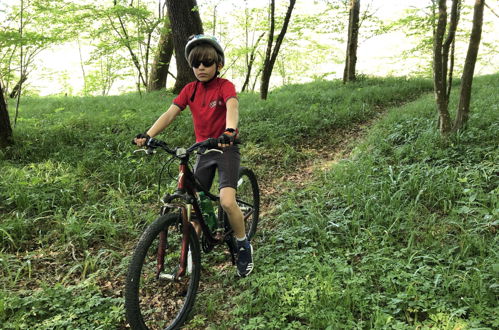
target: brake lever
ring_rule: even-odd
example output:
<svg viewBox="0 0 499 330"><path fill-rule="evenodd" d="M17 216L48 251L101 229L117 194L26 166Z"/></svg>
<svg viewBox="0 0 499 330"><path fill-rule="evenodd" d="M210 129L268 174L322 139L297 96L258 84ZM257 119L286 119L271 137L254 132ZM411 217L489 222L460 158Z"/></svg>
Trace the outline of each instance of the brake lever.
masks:
<svg viewBox="0 0 499 330"><path fill-rule="evenodd" d="M143 152L149 155L156 153L157 151L151 148L146 148L148 149L142 148L144 149L140 149L133 151L133 153L142 152Z"/></svg>
<svg viewBox="0 0 499 330"><path fill-rule="evenodd" d="M222 154L223 154L223 151L219 149L202 149L204 150L200 150L199 149L198 154L203 155L204 155L210 152L218 152Z"/></svg>

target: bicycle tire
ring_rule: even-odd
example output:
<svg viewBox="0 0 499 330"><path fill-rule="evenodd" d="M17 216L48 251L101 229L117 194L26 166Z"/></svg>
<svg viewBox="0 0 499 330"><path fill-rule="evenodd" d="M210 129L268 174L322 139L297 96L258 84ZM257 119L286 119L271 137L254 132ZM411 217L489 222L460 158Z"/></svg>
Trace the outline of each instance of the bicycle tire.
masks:
<svg viewBox="0 0 499 330"><path fill-rule="evenodd" d="M192 227L189 234L189 248L192 259L192 267L180 281L159 280L156 274L158 242L161 232L166 230L165 265L165 273L175 273L179 263L182 238L182 227L179 223L180 214L172 214L161 216L148 226L139 240L132 257L128 271L125 288L125 303L126 317L132 329L178 329L185 321L193 307L199 283L201 263L200 258L200 248L196 233Z"/></svg>
<svg viewBox="0 0 499 330"><path fill-rule="evenodd" d="M251 239L255 234L258 226L260 205L260 194L256 176L252 170L242 166L239 171L238 188L237 186L236 199L238 200L238 204L242 211L245 221L245 228L248 239Z"/></svg>

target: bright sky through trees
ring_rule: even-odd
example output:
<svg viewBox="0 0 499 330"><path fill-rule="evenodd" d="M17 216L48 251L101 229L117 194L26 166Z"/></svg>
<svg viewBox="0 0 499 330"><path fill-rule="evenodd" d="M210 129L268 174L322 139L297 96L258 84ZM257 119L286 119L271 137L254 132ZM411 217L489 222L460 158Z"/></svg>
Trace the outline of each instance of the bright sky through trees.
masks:
<svg viewBox="0 0 499 330"><path fill-rule="evenodd" d="M66 44L43 51L38 57L36 70L30 74L29 84L42 95L61 93L77 94L82 88L83 82L77 41ZM397 60L397 56L412 46L415 41L407 38L400 30L359 41L357 70L359 74L384 75L407 75L415 71L420 59L414 58L403 59L404 64ZM362 2L361 6L370 6L376 15L387 22L392 21L403 16L406 9L411 8L420 8L426 6L429 1L417 0L371 0ZM317 75L328 73L327 78L340 78L343 68L343 62L344 46L338 43L334 44L327 35L313 35L310 37L332 48L329 56L318 66L313 69ZM201 10L202 19L210 20L212 13L207 10L203 13L203 8L212 7L217 4L217 16L226 21L235 8L240 8L244 6L244 2L237 0L198 0ZM320 15L324 14L324 1L298 0L294 15L306 13ZM127 78L116 82L112 90L114 94L126 91L133 90L134 83L133 78ZM499 58L497 54L489 60L489 66L477 65L476 74L484 74L496 71ZM486 10L485 21L499 28L499 19ZM14 4L19 6L20 0L3 0L0 6L0 20L3 14L1 10ZM248 1L248 6L264 8L268 5L268 0ZM496 43L498 38L484 31L483 42ZM82 43L82 58L88 57L89 47ZM303 82L311 80L296 75L292 81L297 82ZM284 5L283 1L277 1L277 5ZM464 4L471 4L471 1L464 0ZM237 77L231 77L237 83ZM175 70L173 65L170 70ZM315 73L309 73L309 77ZM169 84L173 83L170 78Z"/></svg>

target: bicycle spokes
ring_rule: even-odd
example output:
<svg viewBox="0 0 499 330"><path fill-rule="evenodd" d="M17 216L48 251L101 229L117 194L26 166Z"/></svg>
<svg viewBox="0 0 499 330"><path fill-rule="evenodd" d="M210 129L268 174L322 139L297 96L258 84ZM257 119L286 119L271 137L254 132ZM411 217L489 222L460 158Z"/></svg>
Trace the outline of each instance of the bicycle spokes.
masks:
<svg viewBox="0 0 499 330"><path fill-rule="evenodd" d="M189 228L187 240L187 248L183 250L183 226L175 226L175 219L167 215L156 220L163 222L162 226L158 225L157 228L152 224L150 229L142 236L130 265L126 291L127 316L133 328L165 329L183 322L192 306L197 289L200 273L200 251L195 232ZM192 266L188 269L187 265L188 251L191 251ZM182 273L182 263L184 269Z"/></svg>

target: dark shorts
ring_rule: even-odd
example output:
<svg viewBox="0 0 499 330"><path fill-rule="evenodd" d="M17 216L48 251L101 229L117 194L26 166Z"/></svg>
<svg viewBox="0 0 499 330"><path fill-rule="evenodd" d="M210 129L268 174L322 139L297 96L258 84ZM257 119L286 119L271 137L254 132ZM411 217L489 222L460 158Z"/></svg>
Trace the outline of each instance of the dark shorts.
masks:
<svg viewBox="0 0 499 330"><path fill-rule="evenodd" d="M212 152L202 155L198 155L196 163L194 167L194 172L199 181L205 189L210 189L214 179L216 169L218 168L219 182L219 189L230 187L237 189L237 185L240 162L240 154L238 146L231 146L223 149L223 153L216 152Z"/></svg>

